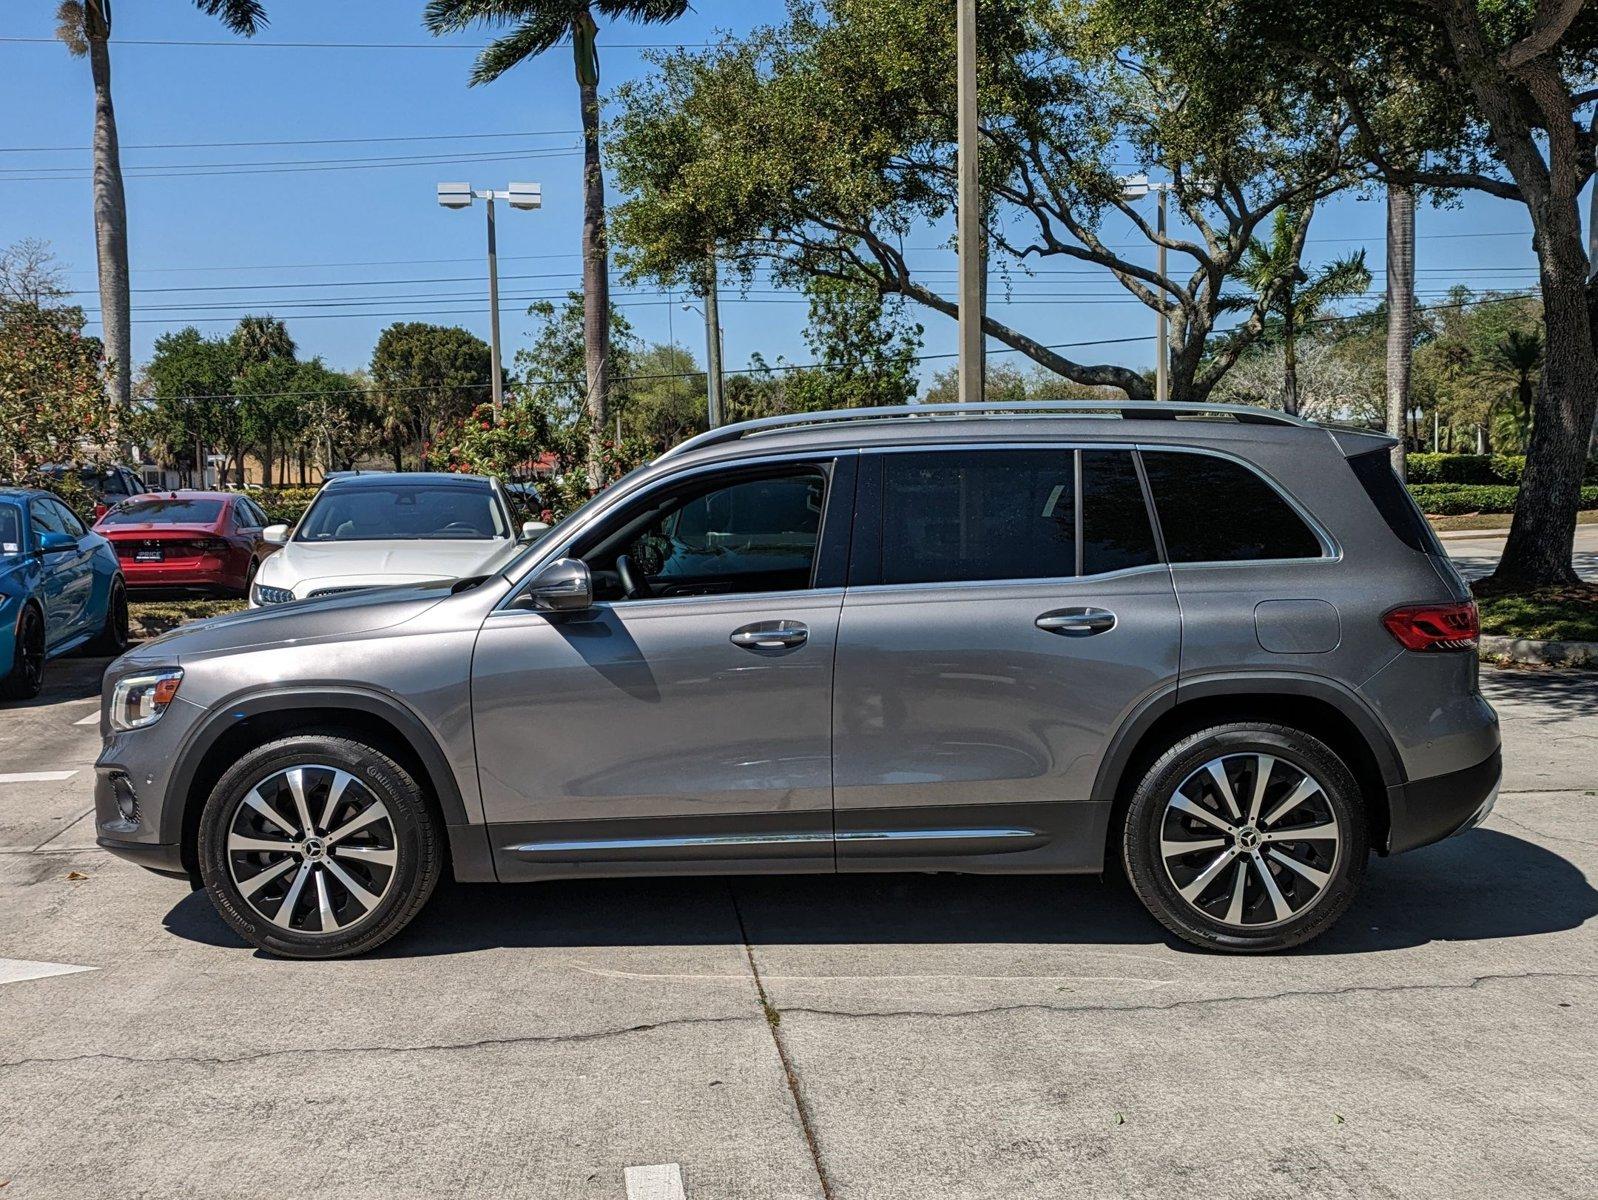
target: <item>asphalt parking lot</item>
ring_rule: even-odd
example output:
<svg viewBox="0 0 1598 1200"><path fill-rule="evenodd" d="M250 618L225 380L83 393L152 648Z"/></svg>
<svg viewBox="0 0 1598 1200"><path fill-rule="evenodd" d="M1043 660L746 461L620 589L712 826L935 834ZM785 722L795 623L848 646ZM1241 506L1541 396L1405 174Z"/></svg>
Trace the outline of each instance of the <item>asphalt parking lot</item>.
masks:
<svg viewBox="0 0 1598 1200"><path fill-rule="evenodd" d="M1598 674L1488 671L1485 686L1505 721L1506 790L1486 827L1412 855L1374 862L1361 900L1332 934L1290 956L1244 959L1199 954L1167 940L1123 885L1082 878L818 877L568 882L507 888L445 886L413 928L368 960L309 964L260 958L231 936L201 895L98 852L88 812L99 660L58 661L40 701L0 712L0 1181L10 1197L329 1196L727 1197L1386 1196L1590 1196L1598 1163L1598 897Z"/></svg>

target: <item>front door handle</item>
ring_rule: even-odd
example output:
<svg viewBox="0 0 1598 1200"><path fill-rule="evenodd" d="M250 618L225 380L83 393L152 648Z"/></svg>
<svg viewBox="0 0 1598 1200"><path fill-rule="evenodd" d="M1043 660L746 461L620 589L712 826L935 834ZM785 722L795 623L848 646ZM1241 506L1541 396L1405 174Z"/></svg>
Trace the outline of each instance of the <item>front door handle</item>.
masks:
<svg viewBox="0 0 1598 1200"><path fill-rule="evenodd" d="M1070 637L1084 637L1106 632L1116 627L1117 619L1114 613L1104 609L1088 607L1074 607L1051 611L1040 615L1035 622L1037 627L1048 632Z"/></svg>
<svg viewBox="0 0 1598 1200"><path fill-rule="evenodd" d="M808 640L809 630L802 622L788 620L757 622L742 627L730 634L730 640L734 645L751 650L774 650L795 648L804 644Z"/></svg>

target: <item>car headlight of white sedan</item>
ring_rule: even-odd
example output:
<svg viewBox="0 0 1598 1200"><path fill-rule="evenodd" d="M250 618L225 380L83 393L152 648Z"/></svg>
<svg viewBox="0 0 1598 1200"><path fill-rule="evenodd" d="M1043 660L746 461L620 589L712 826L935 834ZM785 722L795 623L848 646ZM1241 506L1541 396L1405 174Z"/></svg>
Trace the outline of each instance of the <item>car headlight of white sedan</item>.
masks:
<svg viewBox="0 0 1598 1200"><path fill-rule="evenodd" d="M256 582L252 588L252 602L259 606L287 603L294 600L295 596L292 590L285 588L271 586Z"/></svg>

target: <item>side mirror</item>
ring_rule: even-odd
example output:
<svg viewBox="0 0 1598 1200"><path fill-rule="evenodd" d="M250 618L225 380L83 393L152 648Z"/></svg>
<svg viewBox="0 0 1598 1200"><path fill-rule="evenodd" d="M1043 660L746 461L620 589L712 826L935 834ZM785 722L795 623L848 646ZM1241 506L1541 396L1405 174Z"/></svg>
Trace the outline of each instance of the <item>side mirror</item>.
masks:
<svg viewBox="0 0 1598 1200"><path fill-rule="evenodd" d="M285 524L276 524L266 527L262 532L262 538L264 542L277 546L285 546L290 538L290 528Z"/></svg>
<svg viewBox="0 0 1598 1200"><path fill-rule="evenodd" d="M57 554L76 551L78 547L77 539L65 533L47 531L40 534L38 541L39 551L44 555Z"/></svg>
<svg viewBox="0 0 1598 1200"><path fill-rule="evenodd" d="M551 527L547 523L540 521L526 521L521 528L521 537L523 541L531 542L536 540Z"/></svg>
<svg viewBox="0 0 1598 1200"><path fill-rule="evenodd" d="M549 563L539 571L523 593L527 605L538 611L567 613L583 611L592 607L593 601L592 581L588 567L581 559L561 558Z"/></svg>

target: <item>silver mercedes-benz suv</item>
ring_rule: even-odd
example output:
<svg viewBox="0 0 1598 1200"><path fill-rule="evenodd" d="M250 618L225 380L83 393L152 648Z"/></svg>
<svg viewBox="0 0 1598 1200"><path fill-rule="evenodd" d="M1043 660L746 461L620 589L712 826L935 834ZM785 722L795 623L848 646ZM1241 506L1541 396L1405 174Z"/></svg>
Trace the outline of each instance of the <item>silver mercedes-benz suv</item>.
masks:
<svg viewBox="0 0 1598 1200"><path fill-rule="evenodd" d="M201 881L225 920L250 943L281 955L321 957L364 952L396 934L417 914L445 870L461 881L525 881L622 874L929 871L1098 873L1119 858L1141 902L1174 934L1207 948L1254 952L1299 944L1330 927L1351 903L1370 852L1399 853L1471 827L1490 810L1500 775L1498 720L1477 689L1477 616L1468 592L1389 466L1389 438L1318 426L1264 410L1174 404L923 406L799 415L724 427L690 440L603 492L531 546L512 549L477 578L298 602L188 626L117 659L105 677L96 797L99 844L141 865Z"/></svg>

